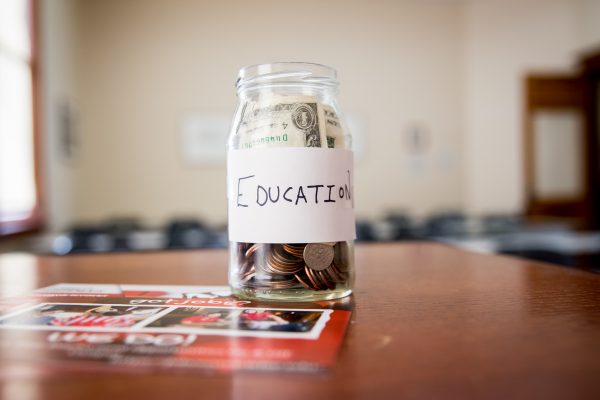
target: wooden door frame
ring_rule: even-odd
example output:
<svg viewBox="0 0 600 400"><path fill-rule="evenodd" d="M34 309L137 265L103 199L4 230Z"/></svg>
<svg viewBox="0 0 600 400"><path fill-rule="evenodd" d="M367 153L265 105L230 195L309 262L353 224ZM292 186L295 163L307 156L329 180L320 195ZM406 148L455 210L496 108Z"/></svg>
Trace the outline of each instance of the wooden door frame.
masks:
<svg viewBox="0 0 600 400"><path fill-rule="evenodd" d="M581 58L579 72L571 74L531 74L525 78L525 101L523 145L524 149L524 181L526 201L525 213L529 217L550 216L572 218L576 221L576 226L586 229L600 229L600 170L598 129L600 124L598 112L598 104L600 93L600 51ZM584 155L580 167L584 187L580 197L575 198L538 199L535 195L534 147L533 114L540 110L575 110L581 113Z"/></svg>
<svg viewBox="0 0 600 400"><path fill-rule="evenodd" d="M537 198L534 191L535 186L535 135L533 129L533 117L536 112L544 110L554 111L563 110L572 110L581 114L582 128L584 133L583 146L587 148L586 131L586 118L583 107L583 101L582 80L577 76L562 74L537 74L526 77L525 87L526 95L524 126L524 158L526 209L526 214L531 217L549 215L560 217L572 217L576 215L576 219L582 219L577 223L582 223L586 213L585 200L588 196L587 189L587 169L585 159L579 167L583 176L582 180L583 192L578 196L562 198L542 199Z"/></svg>
<svg viewBox="0 0 600 400"><path fill-rule="evenodd" d="M586 156L589 161L587 173L587 185L589 189L589 193L590 223L594 229L600 229L600 138L600 49L583 56L580 62L581 78L584 83L584 96L586 123L589 139Z"/></svg>

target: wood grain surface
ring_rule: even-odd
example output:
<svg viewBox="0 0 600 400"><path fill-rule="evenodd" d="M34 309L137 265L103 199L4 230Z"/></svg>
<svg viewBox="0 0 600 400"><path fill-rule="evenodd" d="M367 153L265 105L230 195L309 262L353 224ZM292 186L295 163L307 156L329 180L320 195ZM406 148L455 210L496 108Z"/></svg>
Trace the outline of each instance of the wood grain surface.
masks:
<svg viewBox="0 0 600 400"><path fill-rule="evenodd" d="M512 258L471 253L436 244L413 243L365 245L357 246L357 280L354 298L354 313L336 365L330 372L322 374L243 372L223 374L203 372L99 373L80 371L66 372L58 376L45 374L43 368L15 370L0 363L1 399L114 399L118 398L217 399L459 399L478 398L503 399L600 399L600 275ZM119 283L224 285L227 277L227 252L222 250L54 257L38 257L17 254L0 256L0 294L11 296L25 294L35 288L62 282L85 283Z"/></svg>

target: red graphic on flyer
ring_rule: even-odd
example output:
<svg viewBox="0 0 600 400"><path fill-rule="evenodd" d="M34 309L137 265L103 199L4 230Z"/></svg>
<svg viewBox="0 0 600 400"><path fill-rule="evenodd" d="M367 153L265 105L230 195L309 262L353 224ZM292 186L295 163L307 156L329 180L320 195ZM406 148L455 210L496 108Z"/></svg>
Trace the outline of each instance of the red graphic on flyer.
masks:
<svg viewBox="0 0 600 400"><path fill-rule="evenodd" d="M223 371L238 370L273 370L314 371L326 369L333 365L351 315L348 309L326 308L320 303L306 303L283 308L279 302L276 307L233 298L226 287L204 286L176 286L60 284L38 290L28 297L18 300L4 299L0 313L0 345L17 347L25 351L8 353L15 365L32 363L42 354L45 362L63 368L86 366L93 369L111 369L135 365L136 369L151 368L206 369Z"/></svg>

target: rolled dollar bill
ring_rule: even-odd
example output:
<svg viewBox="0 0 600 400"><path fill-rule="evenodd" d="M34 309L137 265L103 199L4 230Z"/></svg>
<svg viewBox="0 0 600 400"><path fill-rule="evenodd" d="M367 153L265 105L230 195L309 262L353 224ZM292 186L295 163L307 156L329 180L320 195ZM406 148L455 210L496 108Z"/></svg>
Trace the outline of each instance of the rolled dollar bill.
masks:
<svg viewBox="0 0 600 400"><path fill-rule="evenodd" d="M328 105L323 105L325 119L327 148L345 148L345 142L346 140L345 133L340 120L334 108Z"/></svg>
<svg viewBox="0 0 600 400"><path fill-rule="evenodd" d="M315 97L305 96L270 96L259 101L245 103L239 117L239 123L236 129L236 148L241 149L272 147L327 147L327 142L325 116L323 106Z"/></svg>

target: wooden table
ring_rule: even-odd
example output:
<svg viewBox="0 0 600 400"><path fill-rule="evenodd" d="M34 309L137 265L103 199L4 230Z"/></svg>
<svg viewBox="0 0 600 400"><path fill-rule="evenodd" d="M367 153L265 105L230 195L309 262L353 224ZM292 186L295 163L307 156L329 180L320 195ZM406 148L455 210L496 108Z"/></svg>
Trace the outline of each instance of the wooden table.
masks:
<svg viewBox="0 0 600 400"><path fill-rule="evenodd" d="M2 375L2 399L61 398L99 399L130 398L218 398L380 399L394 398L419 399L465 398L530 399L600 399L600 276L584 272L512 258L474 254L435 243L358 245L356 255L358 267L354 314L336 366L327 374L261 373L244 372L227 374L158 372L147 374L104 373L100 374L79 373L50 378L41 374L24 372L15 376ZM226 251L201 251L56 257L37 257L26 255L0 255L0 289L4 295L24 294L34 288L61 282L88 283L226 284Z"/></svg>

